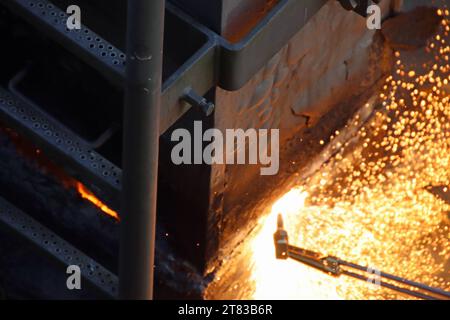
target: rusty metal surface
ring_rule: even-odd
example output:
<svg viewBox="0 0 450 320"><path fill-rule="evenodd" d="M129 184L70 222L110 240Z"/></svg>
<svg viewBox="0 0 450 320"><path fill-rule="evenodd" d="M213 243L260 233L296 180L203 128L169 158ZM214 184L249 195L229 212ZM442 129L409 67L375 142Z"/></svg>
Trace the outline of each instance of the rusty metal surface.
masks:
<svg viewBox="0 0 450 320"><path fill-rule="evenodd" d="M249 231L243 226L249 221L248 227L252 228L252 223L261 213L257 199L264 202L279 194L279 186L283 184L289 174L308 164L321 148L318 142L341 128L356 109L353 100L364 94L389 70L393 52L387 46L382 36L367 29L364 19L352 12L345 11L337 1L330 1L318 13L307 26L295 35L282 50L275 55L255 77L239 91L233 92L217 89L216 128L245 128L280 129L280 173L275 177L260 177L258 166L235 166L217 165L213 166L212 180L214 199L211 203L223 202L220 210L215 209L210 221L217 221L219 238L217 246L212 252L228 247L231 238L243 239ZM322 29L333 29L337 33L322 34ZM389 11L389 1L385 1L383 6ZM360 41L370 45L358 46ZM349 57L350 47L355 49ZM291 161L283 161L283 159L296 159ZM239 224L239 231L234 227Z"/></svg>

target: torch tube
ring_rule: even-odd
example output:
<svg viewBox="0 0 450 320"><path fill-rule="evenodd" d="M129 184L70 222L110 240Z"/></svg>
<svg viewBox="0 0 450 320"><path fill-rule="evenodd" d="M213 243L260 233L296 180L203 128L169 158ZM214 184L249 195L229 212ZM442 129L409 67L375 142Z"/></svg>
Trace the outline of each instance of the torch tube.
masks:
<svg viewBox="0 0 450 320"><path fill-rule="evenodd" d="M380 271L380 278L384 278L403 284L419 289L426 291L430 293L445 297L446 299L450 298L450 292L448 292L438 288L431 287L422 283L417 282L410 280L394 275L384 272ZM346 266L358 270L366 272L368 268L352 263L342 260L338 259L338 263L343 266Z"/></svg>

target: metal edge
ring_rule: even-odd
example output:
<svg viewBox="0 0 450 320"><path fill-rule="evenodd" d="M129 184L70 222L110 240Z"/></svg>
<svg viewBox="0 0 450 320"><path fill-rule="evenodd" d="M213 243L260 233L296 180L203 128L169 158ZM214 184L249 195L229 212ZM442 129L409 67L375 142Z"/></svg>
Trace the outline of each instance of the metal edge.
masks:
<svg viewBox="0 0 450 320"><path fill-rule="evenodd" d="M192 107L189 104L180 100L184 96L186 88L190 87L197 93L202 96L206 94L209 90L215 86L216 80L216 68L217 52L215 42L210 40L203 48L192 57L189 60L179 71L181 74L168 79L169 83L163 86L162 101L162 105L160 117L160 134L162 134L169 128L187 111Z"/></svg>

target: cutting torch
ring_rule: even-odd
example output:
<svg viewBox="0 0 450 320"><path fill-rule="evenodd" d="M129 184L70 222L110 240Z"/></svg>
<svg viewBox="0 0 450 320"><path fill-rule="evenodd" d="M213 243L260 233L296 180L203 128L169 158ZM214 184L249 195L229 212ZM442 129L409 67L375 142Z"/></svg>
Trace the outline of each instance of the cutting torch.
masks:
<svg viewBox="0 0 450 320"><path fill-rule="evenodd" d="M323 272L331 276L338 277L343 275L384 287L406 295L421 299L430 300L450 300L450 292L413 281L394 275L380 271L375 268L367 267L346 261L333 256L324 255L320 253L297 247L289 244L287 231L285 230L282 216L280 213L277 218L277 229L274 234L275 252L276 258L282 260L292 259Z"/></svg>

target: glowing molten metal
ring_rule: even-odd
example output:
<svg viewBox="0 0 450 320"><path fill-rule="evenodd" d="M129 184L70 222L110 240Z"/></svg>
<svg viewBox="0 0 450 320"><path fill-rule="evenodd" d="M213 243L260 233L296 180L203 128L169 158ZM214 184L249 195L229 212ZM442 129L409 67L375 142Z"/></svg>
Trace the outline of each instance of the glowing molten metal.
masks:
<svg viewBox="0 0 450 320"><path fill-rule="evenodd" d="M278 213L283 214L289 242L296 246L358 263L445 290L450 291L450 198L440 197L429 190L435 188L442 189L448 196L450 183L450 76L448 35L450 30L449 10L439 10L438 14L443 17L439 32L429 43L425 51L429 57L427 63L416 65L401 60L401 52L396 52L396 70L387 78L375 105L372 117L365 123L357 116L348 123L347 127L360 128L348 142L341 144L335 140L345 129L329 139L335 155L316 172L300 185L288 192L273 205L269 215L263 218L249 240L236 250L236 262L229 262L224 270L219 272L218 284L214 297L252 298L257 299L401 299L406 297L389 290L349 278L336 278L294 261L275 259L273 239ZM229 279L230 270L238 270L236 278ZM323 146L325 141L317 141Z"/></svg>
<svg viewBox="0 0 450 320"><path fill-rule="evenodd" d="M76 186L79 193L82 198L87 200L96 206L103 211L103 212L112 217L116 220L120 221L120 218L117 212L111 209L100 200L81 183L77 182Z"/></svg>
<svg viewBox="0 0 450 320"><path fill-rule="evenodd" d="M372 119L359 130L356 138L339 148L337 154L303 185L290 191L274 204L270 215L261 222L261 229L251 241L252 276L254 283L253 298L261 299L282 298L303 299L390 299L404 298L387 290L349 279L334 278L296 262L275 260L273 250L269 250L278 212L283 214L291 241L301 247L355 261L446 290L450 290L450 234L449 223L450 203L428 192L434 186L450 186L450 117L449 58L450 48L447 43L449 32L448 10L439 10L438 14L443 17L440 33L431 40L425 51L432 57L428 63L418 66L406 66L397 51L397 69L393 75L388 77L379 98L382 108L376 111Z"/></svg>

